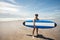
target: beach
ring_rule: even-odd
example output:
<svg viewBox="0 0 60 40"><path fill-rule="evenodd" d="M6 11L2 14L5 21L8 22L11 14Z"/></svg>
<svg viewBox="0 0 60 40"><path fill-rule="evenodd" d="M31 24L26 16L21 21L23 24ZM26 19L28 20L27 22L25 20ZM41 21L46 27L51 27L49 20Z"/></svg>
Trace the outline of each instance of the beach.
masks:
<svg viewBox="0 0 60 40"><path fill-rule="evenodd" d="M24 27L22 23L23 23L23 20L15 20L15 21L0 21L0 40L59 40L60 39L60 25L57 23L58 24L57 27L51 29L39 29L39 37L37 37L35 36L34 39L32 38L32 30L33 30L33 28L29 28L24 26ZM35 35L37 35L35 34Z"/></svg>

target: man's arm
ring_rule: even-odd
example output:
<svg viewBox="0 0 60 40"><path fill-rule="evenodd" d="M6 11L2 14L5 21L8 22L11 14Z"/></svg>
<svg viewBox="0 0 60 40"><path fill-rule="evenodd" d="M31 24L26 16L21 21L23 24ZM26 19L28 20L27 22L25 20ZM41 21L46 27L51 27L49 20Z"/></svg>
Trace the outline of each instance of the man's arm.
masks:
<svg viewBox="0 0 60 40"><path fill-rule="evenodd" d="M34 29L35 27L35 18L33 21Z"/></svg>

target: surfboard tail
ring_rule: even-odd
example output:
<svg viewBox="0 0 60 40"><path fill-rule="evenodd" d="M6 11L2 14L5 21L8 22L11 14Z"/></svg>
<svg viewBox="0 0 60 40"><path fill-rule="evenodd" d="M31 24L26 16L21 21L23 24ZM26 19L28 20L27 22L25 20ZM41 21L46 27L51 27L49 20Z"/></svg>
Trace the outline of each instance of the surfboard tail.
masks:
<svg viewBox="0 0 60 40"><path fill-rule="evenodd" d="M23 22L23 25L25 25L25 22Z"/></svg>

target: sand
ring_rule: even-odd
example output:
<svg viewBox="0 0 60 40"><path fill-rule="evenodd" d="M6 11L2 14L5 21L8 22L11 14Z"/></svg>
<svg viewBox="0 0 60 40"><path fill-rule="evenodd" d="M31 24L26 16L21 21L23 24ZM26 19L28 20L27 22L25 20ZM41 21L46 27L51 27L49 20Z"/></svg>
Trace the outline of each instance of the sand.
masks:
<svg viewBox="0 0 60 40"><path fill-rule="evenodd" d="M38 37L35 36L34 38L32 38L32 30L33 28L29 28L22 25L22 22L23 22L22 20L17 20L17 21L0 21L0 40L59 40L60 39L60 25L57 26L58 27L52 28L52 29L39 29L39 36ZM36 34L35 34L36 35Z"/></svg>

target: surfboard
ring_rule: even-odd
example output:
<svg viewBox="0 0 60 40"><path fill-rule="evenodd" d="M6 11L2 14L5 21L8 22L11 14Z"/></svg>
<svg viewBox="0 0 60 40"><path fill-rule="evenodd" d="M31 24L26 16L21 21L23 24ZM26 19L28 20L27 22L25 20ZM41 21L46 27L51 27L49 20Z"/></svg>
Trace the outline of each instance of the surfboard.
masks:
<svg viewBox="0 0 60 40"><path fill-rule="evenodd" d="M58 25L54 22L49 20L35 20L35 28L40 28L45 29L50 28L54 28ZM25 20L23 23L24 26L34 28L34 25L33 20Z"/></svg>

